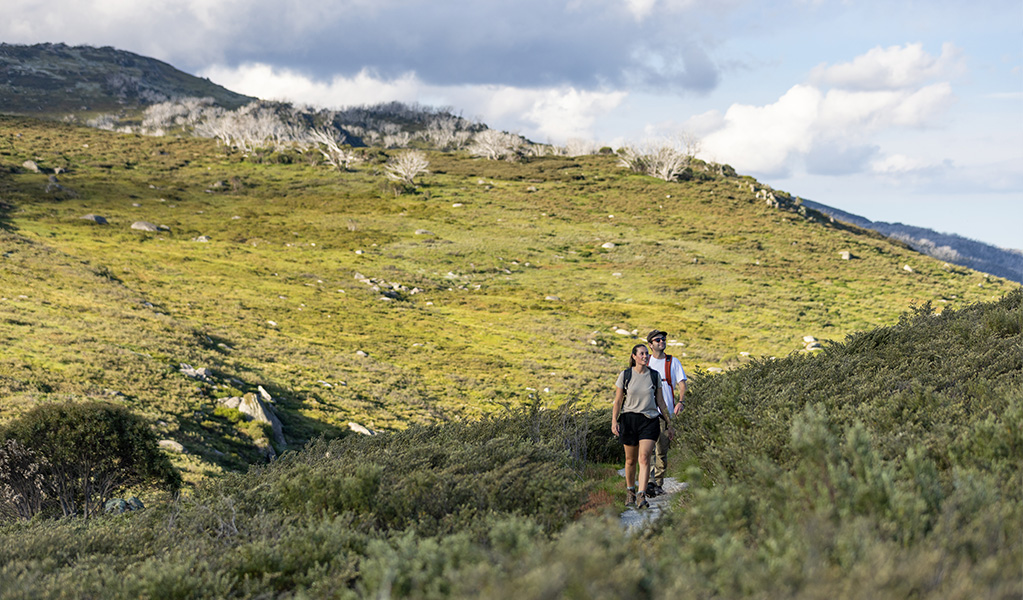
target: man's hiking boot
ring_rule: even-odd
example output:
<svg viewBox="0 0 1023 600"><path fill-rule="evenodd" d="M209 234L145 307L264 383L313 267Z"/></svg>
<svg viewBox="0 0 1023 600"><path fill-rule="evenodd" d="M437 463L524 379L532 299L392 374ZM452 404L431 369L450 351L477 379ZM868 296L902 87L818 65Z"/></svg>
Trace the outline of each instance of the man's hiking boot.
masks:
<svg viewBox="0 0 1023 600"><path fill-rule="evenodd" d="M626 508L636 508L636 493L635 489L628 488L627 491L626 504Z"/></svg>
<svg viewBox="0 0 1023 600"><path fill-rule="evenodd" d="M636 508L639 509L649 508L650 505L644 492L638 492L636 504Z"/></svg>
<svg viewBox="0 0 1023 600"><path fill-rule="evenodd" d="M662 487L657 482L651 481L648 485L646 492L646 496L649 498L654 498L661 495L665 493Z"/></svg>

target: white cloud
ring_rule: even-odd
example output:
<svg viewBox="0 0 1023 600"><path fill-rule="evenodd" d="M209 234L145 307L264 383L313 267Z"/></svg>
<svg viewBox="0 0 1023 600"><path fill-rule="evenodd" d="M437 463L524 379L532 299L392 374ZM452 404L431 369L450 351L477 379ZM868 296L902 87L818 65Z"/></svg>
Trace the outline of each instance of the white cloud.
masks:
<svg viewBox="0 0 1023 600"><path fill-rule="evenodd" d="M964 68L960 49L949 43L943 44L941 56L935 57L925 51L921 42L885 48L876 47L849 62L830 66L820 65L811 72L810 82L852 90L897 90L919 86L929 81L952 78L962 73Z"/></svg>
<svg viewBox="0 0 1023 600"><path fill-rule="evenodd" d="M883 157L871 162L870 166L873 172L878 174L893 175L899 175L931 169L937 167L920 159L910 157L903 154L893 154L888 156Z"/></svg>
<svg viewBox="0 0 1023 600"><path fill-rule="evenodd" d="M317 82L299 73L262 64L248 64L234 69L222 66L215 66L202 71L202 75L233 91L266 99L286 100L296 103L332 108L373 104L393 101L416 102L424 86L413 73L408 73L397 79L387 81L377 78L365 69L352 77L337 76L329 83Z"/></svg>
<svg viewBox="0 0 1023 600"><path fill-rule="evenodd" d="M812 86L797 85L785 93L777 102L764 106L733 104L723 116L723 127L705 136L701 144L703 155L711 160L728 163L745 171L780 174L790 170L793 156L808 152L815 136L814 127L818 120L822 97L821 92ZM701 119L707 121L709 116L702 114Z"/></svg>
<svg viewBox="0 0 1023 600"><path fill-rule="evenodd" d="M649 16L655 5L657 0L625 0L626 7L636 20L640 21Z"/></svg>
<svg viewBox="0 0 1023 600"><path fill-rule="evenodd" d="M375 104L392 101L421 102L437 106L455 106L474 117L478 116L490 126L520 133L534 140L562 144L573 138L591 139L594 121L620 105L628 93L620 91L597 92L581 90L568 86L538 89L480 85L444 86L427 85L411 71L395 79L384 79L365 69L353 77L336 76L328 83L316 81L300 73L263 64L248 64L237 68L218 66L207 69L200 74L232 90L257 97L330 108Z"/></svg>
<svg viewBox="0 0 1023 600"><path fill-rule="evenodd" d="M842 174L857 172L891 173L901 169L918 168L910 157L896 154L886 158L884 147L875 140L896 129L937 127L942 124L941 118L954 99L951 83L944 81L927 84L937 75L951 72L953 64L958 61L958 52L946 43L941 57L935 58L923 52L918 44L884 50L876 48L850 62L831 67L818 67L811 78L815 83L794 85L776 102L762 106L733 104L717 122L714 112L695 117L687 124L696 132L703 131L703 155L710 160L729 163L740 170L771 176L785 176L801 169L811 173ZM830 90L822 82L837 84Z"/></svg>

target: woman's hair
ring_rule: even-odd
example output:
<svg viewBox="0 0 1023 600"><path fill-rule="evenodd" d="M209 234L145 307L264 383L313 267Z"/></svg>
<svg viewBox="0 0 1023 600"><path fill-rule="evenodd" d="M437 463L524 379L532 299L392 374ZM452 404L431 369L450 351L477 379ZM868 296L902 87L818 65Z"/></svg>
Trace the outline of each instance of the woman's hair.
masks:
<svg viewBox="0 0 1023 600"><path fill-rule="evenodd" d="M638 349L642 347L645 349L646 345L641 343L634 346L630 354L630 362L629 366L633 368L636 364L634 357Z"/></svg>

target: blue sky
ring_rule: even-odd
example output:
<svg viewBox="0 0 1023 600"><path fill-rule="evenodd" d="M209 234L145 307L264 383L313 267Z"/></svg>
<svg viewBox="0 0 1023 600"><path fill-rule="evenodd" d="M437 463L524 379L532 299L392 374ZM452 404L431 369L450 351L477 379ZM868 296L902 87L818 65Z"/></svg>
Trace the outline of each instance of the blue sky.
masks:
<svg viewBox="0 0 1023 600"><path fill-rule="evenodd" d="M329 108L398 100L452 108L459 114L538 141L564 144L576 139L615 147L688 134L699 138L702 158L727 163L773 187L872 219L921 226L1023 250L1023 1L740 0L302 0L6 0L0 40L9 43L57 42L110 46L152 56L246 94Z"/></svg>

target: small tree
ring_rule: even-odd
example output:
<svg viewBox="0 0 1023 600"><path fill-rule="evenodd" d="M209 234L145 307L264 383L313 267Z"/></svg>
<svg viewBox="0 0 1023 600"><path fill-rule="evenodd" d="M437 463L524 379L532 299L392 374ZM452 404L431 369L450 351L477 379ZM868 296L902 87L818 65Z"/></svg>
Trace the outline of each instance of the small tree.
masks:
<svg viewBox="0 0 1023 600"><path fill-rule="evenodd" d="M181 477L158 447L156 436L146 422L123 407L99 402L82 404L64 403L39 406L7 426L0 439L13 440L39 458L40 470L46 496L56 501L63 516L80 515L87 517L94 515L114 492L132 485L156 484L176 492L181 484ZM0 482L10 483L18 480L15 472L0 470Z"/></svg>
<svg viewBox="0 0 1023 600"><path fill-rule="evenodd" d="M467 149L473 156L480 156L492 160L515 156L526 144L525 140L520 136L491 129L486 129L474 135Z"/></svg>
<svg viewBox="0 0 1023 600"><path fill-rule="evenodd" d="M698 151L699 144L696 138L688 134L682 134L671 140L656 142L646 142L637 148L626 146L619 151L619 164L635 172L646 174L667 181L676 180L686 170Z"/></svg>
<svg viewBox="0 0 1023 600"><path fill-rule="evenodd" d="M386 174L388 178L409 187L415 187L414 179L417 175L428 173L429 163L424 152L416 150L405 150L390 158L385 168Z"/></svg>
<svg viewBox="0 0 1023 600"><path fill-rule="evenodd" d="M343 147L347 137L342 133L337 135L333 130L323 129L308 131L308 139L314 143L319 151L330 164L340 171L348 171L359 159L358 155L349 147Z"/></svg>

